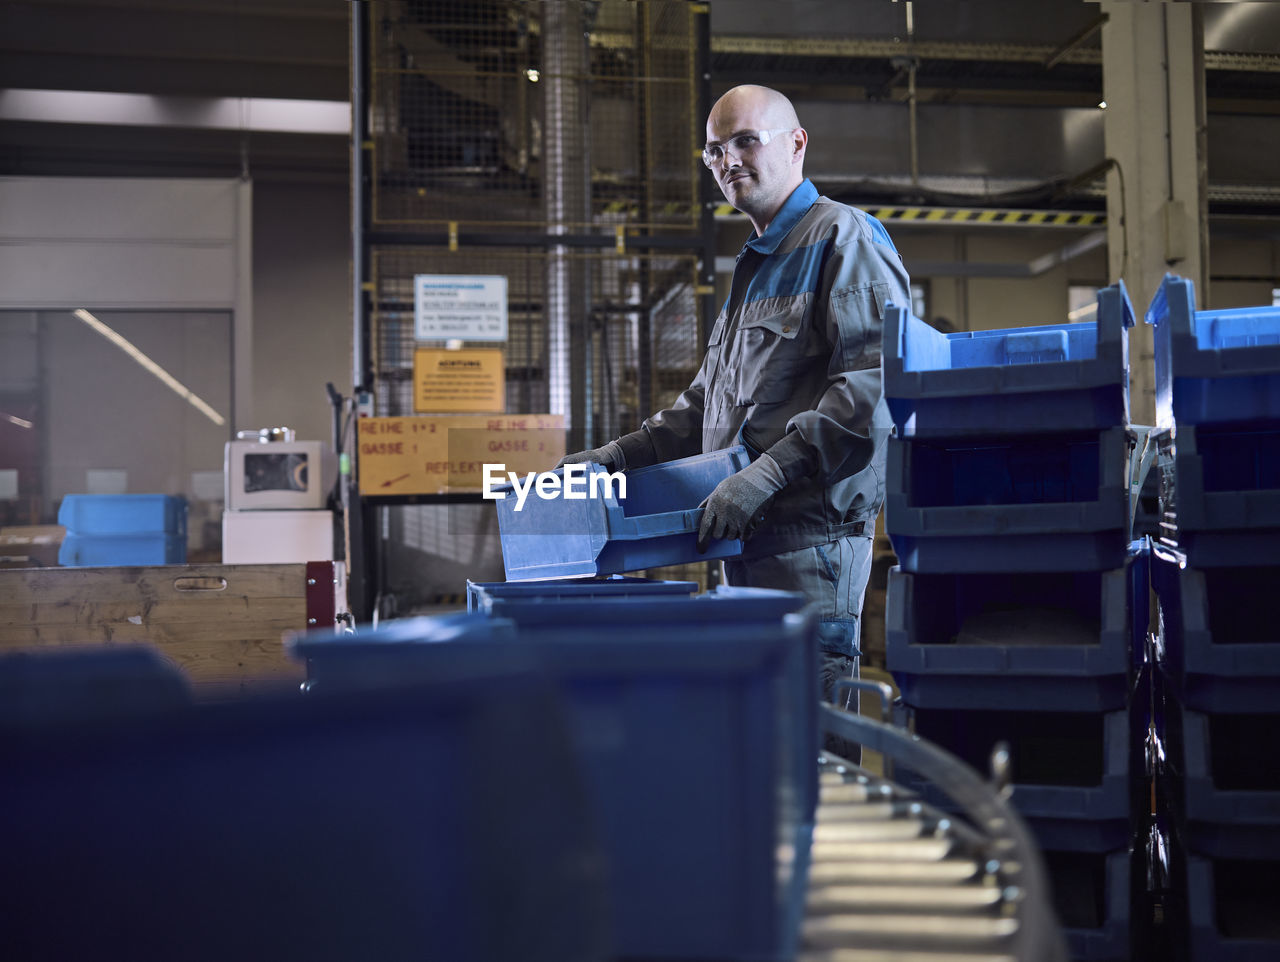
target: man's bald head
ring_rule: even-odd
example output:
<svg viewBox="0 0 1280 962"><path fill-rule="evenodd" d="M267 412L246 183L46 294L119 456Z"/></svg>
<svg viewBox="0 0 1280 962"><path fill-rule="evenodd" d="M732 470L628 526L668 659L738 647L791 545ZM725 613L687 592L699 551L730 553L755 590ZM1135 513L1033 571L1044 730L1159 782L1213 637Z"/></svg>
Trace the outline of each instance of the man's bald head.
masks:
<svg viewBox="0 0 1280 962"><path fill-rule="evenodd" d="M731 113L737 115L746 113L758 118L760 123L767 128L796 128L800 125L794 106L786 96L771 88L748 84L732 88L721 97L713 107L708 120L709 129L719 116Z"/></svg>
<svg viewBox="0 0 1280 962"><path fill-rule="evenodd" d="M801 127L793 105L787 97L773 89L757 85L743 85L730 89L714 104L706 124L707 144L723 147L719 161L708 163L727 200L750 218L758 233L762 235L778 211L803 180L803 166L808 133Z"/></svg>

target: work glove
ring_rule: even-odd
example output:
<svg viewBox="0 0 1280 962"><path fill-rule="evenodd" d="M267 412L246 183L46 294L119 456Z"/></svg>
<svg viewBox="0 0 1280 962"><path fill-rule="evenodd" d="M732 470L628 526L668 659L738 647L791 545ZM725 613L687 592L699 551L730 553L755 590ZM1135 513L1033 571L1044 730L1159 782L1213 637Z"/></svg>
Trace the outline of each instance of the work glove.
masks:
<svg viewBox="0 0 1280 962"><path fill-rule="evenodd" d="M617 441L610 441L604 446L575 453L564 456L555 466L556 470L567 464L593 462L601 465L610 472L622 471L626 466L626 460L622 449Z"/></svg>
<svg viewBox="0 0 1280 962"><path fill-rule="evenodd" d="M697 551L705 552L711 539L749 539L764 518L775 497L786 485L786 479L776 461L765 453L746 467L720 482L710 495L702 503L703 513L697 536Z"/></svg>

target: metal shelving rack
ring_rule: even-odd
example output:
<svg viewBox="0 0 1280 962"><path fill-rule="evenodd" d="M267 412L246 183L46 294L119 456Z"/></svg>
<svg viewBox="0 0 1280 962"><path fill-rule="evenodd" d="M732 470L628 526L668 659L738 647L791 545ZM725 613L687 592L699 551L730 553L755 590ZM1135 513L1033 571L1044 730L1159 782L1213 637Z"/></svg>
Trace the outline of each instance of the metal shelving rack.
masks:
<svg viewBox="0 0 1280 962"><path fill-rule="evenodd" d="M702 122L709 105L710 30L708 4L686 0L450 0L357 0L351 4L353 392L380 415L412 414L413 275L501 273L508 277L509 338L506 345L506 410L512 414L549 412L566 416L568 449L597 444L630 430L686 387L698 367L714 305L714 221L705 173L698 159ZM352 606L358 618L370 618L385 578L378 561L393 531L385 508L479 499L473 494L361 497L353 475L349 486Z"/></svg>

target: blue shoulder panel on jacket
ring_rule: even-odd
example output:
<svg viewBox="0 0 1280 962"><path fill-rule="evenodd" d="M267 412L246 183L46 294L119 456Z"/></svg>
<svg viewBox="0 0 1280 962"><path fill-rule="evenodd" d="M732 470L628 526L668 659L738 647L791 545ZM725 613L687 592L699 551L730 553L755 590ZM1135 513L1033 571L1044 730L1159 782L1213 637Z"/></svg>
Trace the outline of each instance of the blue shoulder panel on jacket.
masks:
<svg viewBox="0 0 1280 962"><path fill-rule="evenodd" d="M750 281L744 299L744 304L772 297L787 297L817 291L820 285L821 276L832 241L827 237L818 243L795 249L786 253L774 253L762 266Z"/></svg>
<svg viewBox="0 0 1280 962"><path fill-rule="evenodd" d="M880 221L869 214L865 214L874 242L881 244L888 247L896 252L896 247L886 229Z"/></svg>

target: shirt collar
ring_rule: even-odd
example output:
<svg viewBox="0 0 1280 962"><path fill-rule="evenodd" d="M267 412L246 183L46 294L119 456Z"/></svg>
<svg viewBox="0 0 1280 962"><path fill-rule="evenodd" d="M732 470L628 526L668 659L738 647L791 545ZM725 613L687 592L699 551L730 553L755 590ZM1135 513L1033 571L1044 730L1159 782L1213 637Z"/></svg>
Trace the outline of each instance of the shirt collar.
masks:
<svg viewBox="0 0 1280 962"><path fill-rule="evenodd" d="M747 241L745 246L763 254L772 254L784 238L799 221L818 198L819 193L807 177L791 194L778 211L763 235L753 237Z"/></svg>

